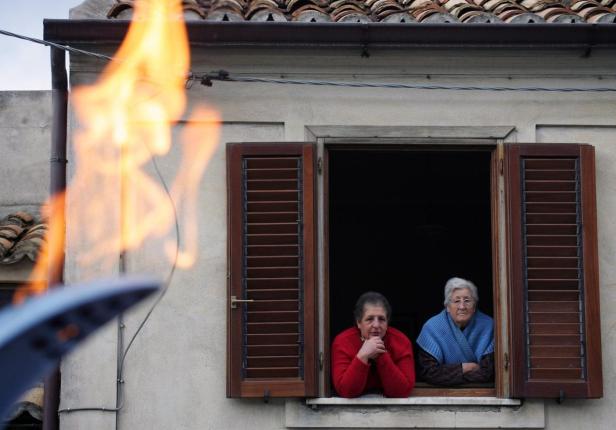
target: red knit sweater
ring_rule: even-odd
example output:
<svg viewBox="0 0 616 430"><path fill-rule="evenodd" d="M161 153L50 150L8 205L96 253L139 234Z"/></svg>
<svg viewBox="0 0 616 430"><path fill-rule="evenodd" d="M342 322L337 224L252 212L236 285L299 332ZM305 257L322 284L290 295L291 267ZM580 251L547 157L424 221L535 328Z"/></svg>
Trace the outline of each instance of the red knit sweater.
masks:
<svg viewBox="0 0 616 430"><path fill-rule="evenodd" d="M370 390L376 389L381 390L386 397L408 397L415 384L415 376L413 354L410 340L401 332L395 328L389 327L383 340L387 351L379 356L373 364L365 364L355 356L363 344L359 331L355 326L343 331L335 338L332 348L332 373L335 390L340 396L350 398L359 396Z"/></svg>

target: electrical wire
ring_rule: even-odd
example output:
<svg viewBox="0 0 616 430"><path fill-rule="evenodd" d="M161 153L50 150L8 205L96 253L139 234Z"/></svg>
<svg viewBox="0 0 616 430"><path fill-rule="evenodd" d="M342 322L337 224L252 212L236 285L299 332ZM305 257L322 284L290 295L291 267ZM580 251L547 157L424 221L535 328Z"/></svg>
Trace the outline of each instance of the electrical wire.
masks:
<svg viewBox="0 0 616 430"><path fill-rule="evenodd" d="M94 57L110 61L115 58L102 54L76 48L65 45L57 44L57 43L22 35L18 34L8 31L0 29L0 34L7 36L12 37L39 44L52 47L63 50L73 53L77 53Z"/></svg>
<svg viewBox="0 0 616 430"><path fill-rule="evenodd" d="M193 86L191 81L199 80L202 85L207 86L213 86L213 81L230 82L259 83L273 84L294 85L327 86L357 88L411 89L418 90L438 90L461 91L528 92L562 92L566 93L575 92L616 92L616 88L606 87L593 87L587 88L565 87L517 87L495 86L461 86L408 84L400 83L385 83L355 82L311 80L273 78L264 78L260 77L232 75L228 72L224 70L220 70L204 74L189 74L187 87Z"/></svg>
<svg viewBox="0 0 616 430"><path fill-rule="evenodd" d="M152 163L160 182L164 189L172 208L176 238L176 248L173 263L161 290L157 297L128 343L121 356L118 374L116 383L120 384L119 396L120 400L119 404L116 408L96 407L90 407L68 408L59 409L57 413L68 413L82 411L119 412L124 407L124 392L122 388L124 382L123 377L124 363L129 351L135 340L149 319L155 309L164 297L168 290L176 270L179 256L179 251L181 244L181 238L177 210L167 184L160 170L155 156L152 156ZM151 154L151 149L146 145Z"/></svg>
<svg viewBox="0 0 616 430"><path fill-rule="evenodd" d="M124 363L129 351L135 340L149 319L155 309L164 297L168 290L176 270L179 256L179 251L181 244L181 238L177 210L167 184L162 174L156 161L156 157L152 156L152 163L160 182L164 189L172 208L176 238L176 249L172 265L160 293L157 297L128 343L121 356L117 380L117 383L124 384L123 377ZM119 412L124 407L124 400L123 389L120 387L120 403L116 408L96 407L90 407L68 408L59 409L57 413L67 413L83 411ZM150 148L147 149L152 153Z"/></svg>
<svg viewBox="0 0 616 430"><path fill-rule="evenodd" d="M177 210L167 184L160 170L156 161L156 157L152 156L152 164L169 200L173 211L173 215L176 238L176 246L174 258L171 268L160 293L133 335L123 353L120 364L120 375L122 375L124 361L134 341L158 304L160 302L167 292L176 270L179 256L179 250L181 245L179 224L178 219ZM152 153L148 146L148 150Z"/></svg>
<svg viewBox="0 0 616 430"><path fill-rule="evenodd" d="M213 81L230 82L257 83L288 85L332 86L337 87L360 88L405 89L424 90L469 91L514 92L560 92L564 93L583 92L616 92L616 88L604 87L577 88L573 87L524 87L490 86L430 85L395 83L381 83L311 80L272 78L266 78L251 76L232 75L223 69L209 73L199 74L190 72L186 78L185 89L190 89L196 80L204 86L213 86ZM52 47L74 53L90 56L109 61L118 61L118 59L99 53L80 49L14 33L0 29L0 34Z"/></svg>

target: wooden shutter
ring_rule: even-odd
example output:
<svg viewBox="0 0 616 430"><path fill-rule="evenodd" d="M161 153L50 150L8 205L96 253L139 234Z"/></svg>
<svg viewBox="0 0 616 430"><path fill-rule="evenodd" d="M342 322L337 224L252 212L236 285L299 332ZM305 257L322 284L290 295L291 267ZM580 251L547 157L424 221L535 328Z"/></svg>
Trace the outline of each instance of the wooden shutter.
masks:
<svg viewBox="0 0 616 430"><path fill-rule="evenodd" d="M243 143L227 145L229 232L229 275L227 396L232 397L299 397L316 395L316 333L314 158L314 145L305 143L281 143L277 144Z"/></svg>
<svg viewBox="0 0 616 430"><path fill-rule="evenodd" d="M512 396L517 397L593 398L602 397L602 381L600 336L594 148L588 145L566 144L513 144L506 149L506 173L509 256L510 320Z"/></svg>

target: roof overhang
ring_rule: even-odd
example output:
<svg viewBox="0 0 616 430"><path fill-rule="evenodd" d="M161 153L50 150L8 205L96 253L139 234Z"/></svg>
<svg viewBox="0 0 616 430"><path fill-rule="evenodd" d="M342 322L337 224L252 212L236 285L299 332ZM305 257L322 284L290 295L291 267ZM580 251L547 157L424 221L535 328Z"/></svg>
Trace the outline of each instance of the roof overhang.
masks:
<svg viewBox="0 0 616 430"><path fill-rule="evenodd" d="M190 41L192 45L225 46L262 46L291 47L306 46L356 46L414 48L517 48L534 49L557 48L616 48L616 24L398 24L372 23L311 23L289 22L231 22L187 21L187 27ZM121 42L127 32L129 21L119 20L57 20L45 19L44 24L44 40L71 45L114 44Z"/></svg>

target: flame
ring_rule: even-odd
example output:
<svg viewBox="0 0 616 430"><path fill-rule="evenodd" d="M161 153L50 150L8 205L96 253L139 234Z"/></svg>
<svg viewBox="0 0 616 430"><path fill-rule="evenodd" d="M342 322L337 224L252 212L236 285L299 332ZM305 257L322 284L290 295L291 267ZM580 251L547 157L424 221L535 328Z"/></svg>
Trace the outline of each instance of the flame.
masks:
<svg viewBox="0 0 616 430"><path fill-rule="evenodd" d="M172 140L172 129L183 117L186 106L185 81L188 74L190 61L187 32L183 21L181 0L140 0L135 3L133 19L126 37L116 54L116 59L103 72L95 85L80 87L73 91L72 102L77 113L78 129L74 136L76 170L66 195L54 196L48 204L56 217L51 219L47 244L54 247L43 246L32 279L39 279L47 270L61 270L64 242L63 207L67 198L67 235L83 252L77 260L80 267L90 267L100 274L101 268L110 269L116 265L122 251L137 249L147 237L168 237L174 234L177 214L182 231L183 248L178 250L175 238L167 240L163 250L183 268L195 262L196 255L196 200L202 174L218 143L219 117L215 111L201 106L189 118L178 143ZM150 174L153 159L167 155L174 144L181 146L183 164L177 168L178 174L167 192L157 177ZM34 289L40 292L40 285L32 285L15 296L20 301Z"/></svg>

